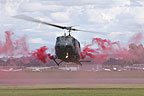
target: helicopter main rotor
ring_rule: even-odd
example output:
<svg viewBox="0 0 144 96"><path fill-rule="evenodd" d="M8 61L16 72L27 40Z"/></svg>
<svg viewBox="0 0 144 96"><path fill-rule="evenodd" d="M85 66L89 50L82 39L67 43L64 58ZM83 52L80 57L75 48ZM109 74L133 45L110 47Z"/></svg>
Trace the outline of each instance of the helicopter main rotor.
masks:
<svg viewBox="0 0 144 96"><path fill-rule="evenodd" d="M61 29L65 29L68 30L70 36L70 32L73 31L78 31L92 33L99 34L103 34L103 35L107 33L98 32L92 31L82 30L73 28L73 26L69 26L65 27L67 26L62 26L50 23L40 20L34 18L24 15L17 15L12 17L15 17L13 18L22 19L27 21L36 22L34 23L39 23L51 26L56 27Z"/></svg>

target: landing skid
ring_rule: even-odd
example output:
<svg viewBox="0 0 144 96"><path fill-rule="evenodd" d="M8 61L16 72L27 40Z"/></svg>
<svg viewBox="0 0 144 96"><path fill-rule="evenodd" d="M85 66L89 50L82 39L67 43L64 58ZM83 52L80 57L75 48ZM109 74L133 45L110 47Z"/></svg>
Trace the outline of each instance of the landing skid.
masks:
<svg viewBox="0 0 144 96"><path fill-rule="evenodd" d="M55 63L59 66L62 62L65 62L61 60L60 62L57 62L55 58L53 59ZM81 66L82 66L81 62L76 62L76 64L77 64Z"/></svg>
<svg viewBox="0 0 144 96"><path fill-rule="evenodd" d="M58 62L55 60L59 58L56 57L54 59L53 57L53 61L59 66L62 62L65 62L62 60L59 62ZM72 62L77 64L81 66L82 66L82 63L80 62L92 62L90 61L79 61L75 62Z"/></svg>
<svg viewBox="0 0 144 96"><path fill-rule="evenodd" d="M58 62L54 59L56 58L53 58L54 62L59 66L61 62L62 64L63 61Z"/></svg>

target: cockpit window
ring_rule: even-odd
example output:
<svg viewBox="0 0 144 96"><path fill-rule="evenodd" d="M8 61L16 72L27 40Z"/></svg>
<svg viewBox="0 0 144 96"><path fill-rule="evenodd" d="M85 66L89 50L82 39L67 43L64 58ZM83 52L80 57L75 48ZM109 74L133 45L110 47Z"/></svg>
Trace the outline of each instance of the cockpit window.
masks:
<svg viewBox="0 0 144 96"><path fill-rule="evenodd" d="M57 37L57 42L60 41L65 40L64 36L60 36L62 37Z"/></svg>
<svg viewBox="0 0 144 96"><path fill-rule="evenodd" d="M69 36L63 37L65 36L59 36L61 37L57 37L56 42L66 41L70 42L75 43L75 39Z"/></svg>
<svg viewBox="0 0 144 96"><path fill-rule="evenodd" d="M66 37L66 41L73 42L73 38L69 37Z"/></svg>
<svg viewBox="0 0 144 96"><path fill-rule="evenodd" d="M60 37L56 37L58 38L55 40L59 41L60 39Z"/></svg>

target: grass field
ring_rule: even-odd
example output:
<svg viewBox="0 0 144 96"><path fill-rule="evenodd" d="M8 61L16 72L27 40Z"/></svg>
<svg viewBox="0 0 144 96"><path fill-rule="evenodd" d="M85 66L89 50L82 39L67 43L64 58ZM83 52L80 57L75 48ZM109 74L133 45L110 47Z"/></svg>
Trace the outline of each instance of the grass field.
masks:
<svg viewBox="0 0 144 96"><path fill-rule="evenodd" d="M1 88L0 91L0 96L144 96L144 88Z"/></svg>

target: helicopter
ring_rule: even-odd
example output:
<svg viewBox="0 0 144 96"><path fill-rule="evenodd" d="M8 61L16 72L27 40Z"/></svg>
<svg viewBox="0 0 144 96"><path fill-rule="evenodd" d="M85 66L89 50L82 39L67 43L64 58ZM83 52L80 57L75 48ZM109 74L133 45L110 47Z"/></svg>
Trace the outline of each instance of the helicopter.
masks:
<svg viewBox="0 0 144 96"><path fill-rule="evenodd" d="M77 39L72 36L71 37L71 32L74 31L78 31L85 32L94 33L103 34L99 32L90 31L82 30L73 28L73 26L67 26L69 27L63 26L62 26L50 23L40 20L27 16L23 15L17 15L12 17L15 17L13 18L22 19L27 21L36 22L34 23L39 23L51 26L58 28L67 30L68 34L67 36L65 32L63 36L58 36L56 39L55 49L55 53L56 55L52 58L55 63L56 63L59 67L60 63L64 62L68 62L68 63L70 62L75 63L81 65L82 65L81 62L92 62L90 61L81 61L82 57L80 43ZM60 59L62 61L57 62L56 59Z"/></svg>

